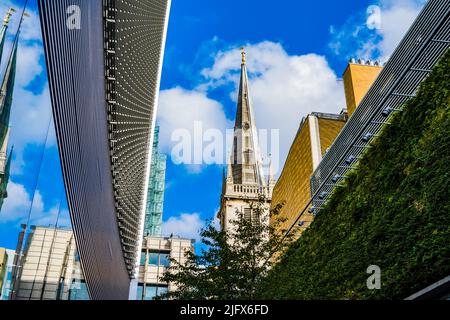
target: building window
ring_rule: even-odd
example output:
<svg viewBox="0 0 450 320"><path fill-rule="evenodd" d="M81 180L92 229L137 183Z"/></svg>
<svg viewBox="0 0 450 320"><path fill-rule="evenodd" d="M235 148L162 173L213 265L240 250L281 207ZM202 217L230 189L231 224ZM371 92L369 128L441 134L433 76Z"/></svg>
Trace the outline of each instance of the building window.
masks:
<svg viewBox="0 0 450 320"><path fill-rule="evenodd" d="M68 299L71 300L90 300L90 299L86 284L84 280L73 280L72 284L69 290L69 295ZM61 288L61 292L63 292L64 288Z"/></svg>
<svg viewBox="0 0 450 320"><path fill-rule="evenodd" d="M156 252L150 252L149 255L149 264L152 265L158 265L158 258L159 254Z"/></svg>
<svg viewBox="0 0 450 320"><path fill-rule="evenodd" d="M157 287L155 286L146 286L146 290L144 300L154 300L157 295Z"/></svg>
<svg viewBox="0 0 450 320"><path fill-rule="evenodd" d="M158 290L157 292L158 296L160 296L168 293L168 287L166 286L160 286L159 288L158 286Z"/></svg>
<svg viewBox="0 0 450 320"><path fill-rule="evenodd" d="M256 210L252 210L251 208L244 208L244 219L253 223L253 224L257 224L261 223L261 218L259 214Z"/></svg>
<svg viewBox="0 0 450 320"><path fill-rule="evenodd" d="M149 255L149 264L155 266L160 266L169 267L170 265L170 253L166 252L159 252L161 253L155 252L150 252Z"/></svg>
<svg viewBox="0 0 450 320"><path fill-rule="evenodd" d="M137 290L137 300L143 300L143 284L139 284Z"/></svg>
<svg viewBox="0 0 450 320"><path fill-rule="evenodd" d="M168 287L166 286L160 286L150 285L146 285L144 300L155 300L155 298L162 295L167 293L168 291Z"/></svg>
<svg viewBox="0 0 450 320"><path fill-rule="evenodd" d="M160 265L167 267L169 267L170 263L170 259L169 261L170 255L167 253L161 253L160 256Z"/></svg>
<svg viewBox="0 0 450 320"><path fill-rule="evenodd" d="M141 255L140 262L140 266L145 266L146 258L146 252L142 252Z"/></svg>
<svg viewBox="0 0 450 320"><path fill-rule="evenodd" d="M244 208L244 219L248 221L251 221L251 214L252 216L251 210L252 212L251 208Z"/></svg>

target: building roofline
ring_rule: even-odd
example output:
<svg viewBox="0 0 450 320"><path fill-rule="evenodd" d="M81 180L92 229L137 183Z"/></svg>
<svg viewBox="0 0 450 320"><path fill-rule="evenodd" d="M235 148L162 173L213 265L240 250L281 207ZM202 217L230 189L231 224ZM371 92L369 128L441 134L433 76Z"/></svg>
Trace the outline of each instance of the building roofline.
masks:
<svg viewBox="0 0 450 320"><path fill-rule="evenodd" d="M312 112L306 116L302 117L299 127L295 136L292 142L282 170L276 184L275 185L274 190L275 190L278 183L283 175L285 170L286 164L291 154L294 145L306 122L306 120L310 115L315 116L320 119L332 120L339 121L344 121L348 118L346 113L336 114L330 113Z"/></svg>

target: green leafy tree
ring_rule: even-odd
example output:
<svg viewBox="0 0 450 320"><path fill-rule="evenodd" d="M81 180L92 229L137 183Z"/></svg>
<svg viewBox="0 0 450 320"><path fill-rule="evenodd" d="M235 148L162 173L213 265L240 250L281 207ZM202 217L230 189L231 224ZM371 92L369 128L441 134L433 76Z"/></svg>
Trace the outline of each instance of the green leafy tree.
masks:
<svg viewBox="0 0 450 320"><path fill-rule="evenodd" d="M275 261L277 256L282 252L289 242L289 238L283 239L284 230L279 230L280 225L286 220L278 216L283 205L281 203L270 210L265 205L265 199L262 195L256 203L249 203L253 213L253 217L259 217L250 221L242 212L236 211L237 218L230 221L232 231L218 230L213 221L209 221L208 226L201 230L200 235L205 248L200 253L186 252L186 263L180 263L172 259L172 265L164 275L162 281L174 284L177 289L161 297L171 299L192 300L214 299L218 300L241 299L253 299L260 282ZM268 224L270 218L272 223Z"/></svg>

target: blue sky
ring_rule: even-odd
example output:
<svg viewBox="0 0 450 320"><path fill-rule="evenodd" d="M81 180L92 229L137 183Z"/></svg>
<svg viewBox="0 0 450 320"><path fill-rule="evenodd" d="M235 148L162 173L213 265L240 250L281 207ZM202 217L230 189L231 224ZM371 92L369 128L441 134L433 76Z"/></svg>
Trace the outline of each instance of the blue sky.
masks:
<svg viewBox="0 0 450 320"><path fill-rule="evenodd" d="M193 238L205 219L213 218L219 206L223 165L175 165L169 155L175 143L170 138L174 130L184 128L191 131L193 121L201 121L205 128L229 129L234 121L236 86L240 63L239 47L246 46L248 53L248 66L257 125L263 128L280 130L280 169L302 117L311 111L338 112L344 107L343 87L339 80L350 57L357 57L386 60L423 5L423 0L319 1L280 0L276 2L265 0L173 0L162 77L158 121L161 126L161 150L169 154L164 212L164 232ZM9 196L0 215L0 247L14 248L20 223L26 221L36 184L30 222L40 224L54 224L60 211L60 225L70 225L62 181L49 100L45 66L35 0L30 0L29 11L32 15L25 23L19 50L18 74L13 105L11 141L16 150L13 163L11 181L8 187ZM0 16L12 2L17 8L24 0L1 0ZM379 12L373 10L372 4L379 6ZM39 170L41 156L44 160Z"/></svg>

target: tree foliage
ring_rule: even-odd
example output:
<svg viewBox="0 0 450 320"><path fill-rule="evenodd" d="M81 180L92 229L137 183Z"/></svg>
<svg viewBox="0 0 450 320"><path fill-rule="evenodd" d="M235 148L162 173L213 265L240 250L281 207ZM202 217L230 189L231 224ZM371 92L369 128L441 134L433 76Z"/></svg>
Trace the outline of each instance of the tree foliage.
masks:
<svg viewBox="0 0 450 320"><path fill-rule="evenodd" d="M291 245L285 256L270 272L259 288L258 298L275 299L381 299L392 298L402 299L450 274L450 178L450 52L447 52L433 72L422 84L416 96L405 104L403 112L397 113L390 119L393 124L387 127L359 163L359 168L349 176L344 187L336 189L327 205L318 213L313 223L300 239ZM378 265L381 269L381 290L369 290L366 285L368 265Z"/></svg>

